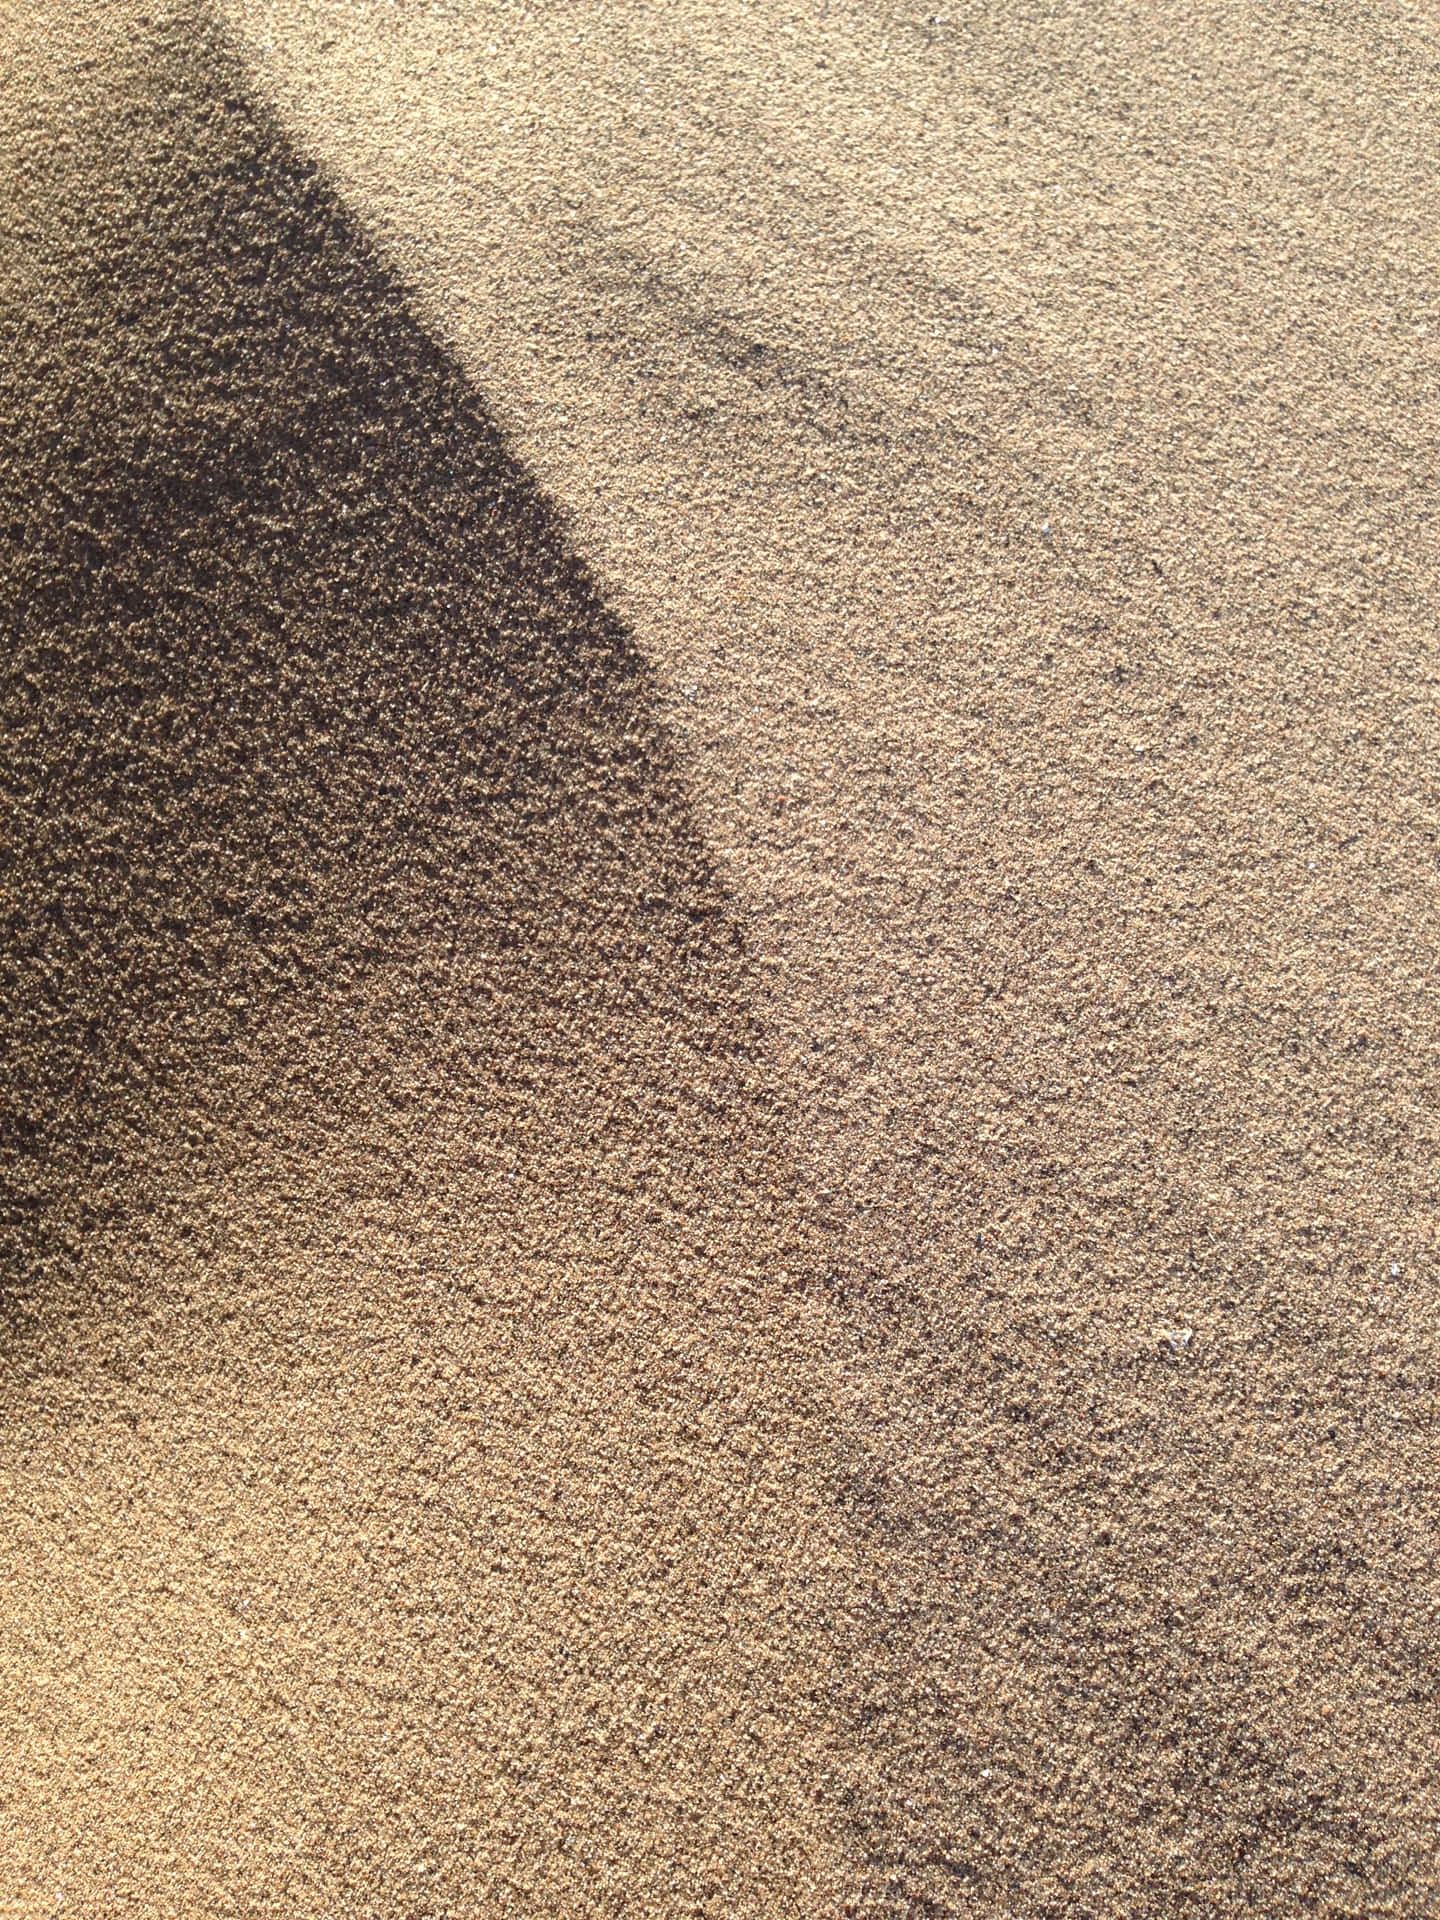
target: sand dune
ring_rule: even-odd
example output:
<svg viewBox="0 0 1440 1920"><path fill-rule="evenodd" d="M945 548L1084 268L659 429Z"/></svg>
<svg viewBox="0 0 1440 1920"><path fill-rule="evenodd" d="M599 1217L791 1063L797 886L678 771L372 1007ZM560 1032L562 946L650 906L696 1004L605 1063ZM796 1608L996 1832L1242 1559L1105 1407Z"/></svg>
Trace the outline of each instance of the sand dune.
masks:
<svg viewBox="0 0 1440 1920"><path fill-rule="evenodd" d="M0 286L6 781L0 1892L18 1913L1408 1913L1434 1905L1436 1045L1435 383L1432 29L1400 11L1030 10L947 17L880 11L258 4L146 8L4 10Z"/></svg>

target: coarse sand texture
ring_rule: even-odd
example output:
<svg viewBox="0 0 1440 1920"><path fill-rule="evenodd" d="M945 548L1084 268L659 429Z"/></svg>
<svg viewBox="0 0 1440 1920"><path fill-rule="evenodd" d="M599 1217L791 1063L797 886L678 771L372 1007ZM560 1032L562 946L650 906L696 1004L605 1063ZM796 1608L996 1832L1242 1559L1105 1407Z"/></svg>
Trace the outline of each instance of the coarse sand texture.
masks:
<svg viewBox="0 0 1440 1920"><path fill-rule="evenodd" d="M1440 32L1428 9L1008 4L940 15L886 5L350 4L350 0L0 0L0 1915L474 1917L1440 1915L1437 1272L1440 1268L1439 282Z"/></svg>

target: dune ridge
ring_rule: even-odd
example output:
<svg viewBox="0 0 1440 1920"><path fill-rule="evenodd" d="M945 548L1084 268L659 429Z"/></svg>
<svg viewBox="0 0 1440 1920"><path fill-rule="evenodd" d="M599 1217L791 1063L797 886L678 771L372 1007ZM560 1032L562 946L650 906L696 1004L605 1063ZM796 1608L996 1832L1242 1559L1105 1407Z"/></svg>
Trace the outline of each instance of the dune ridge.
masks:
<svg viewBox="0 0 1440 1920"><path fill-rule="evenodd" d="M1396 7L1353 22L1301 8L919 16L865 8L721 10L126 5L3 15L7 845L3 1721L2 1877L16 1911L224 1912L1409 1913L1434 1905L1435 778L1432 326L1420 192L1433 39Z"/></svg>

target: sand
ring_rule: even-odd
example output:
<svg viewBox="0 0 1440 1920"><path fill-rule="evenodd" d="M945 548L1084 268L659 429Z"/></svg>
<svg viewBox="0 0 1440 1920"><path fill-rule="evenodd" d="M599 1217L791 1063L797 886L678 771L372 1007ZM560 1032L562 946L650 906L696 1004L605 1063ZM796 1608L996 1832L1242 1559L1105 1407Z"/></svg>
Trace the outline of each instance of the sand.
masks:
<svg viewBox="0 0 1440 1920"><path fill-rule="evenodd" d="M121 1914L1417 1915L1437 1908L1436 1348L1440 722L1436 706L1436 26L1423 9L741 7L42 3L0 6L0 540L5 616L0 1912Z"/></svg>

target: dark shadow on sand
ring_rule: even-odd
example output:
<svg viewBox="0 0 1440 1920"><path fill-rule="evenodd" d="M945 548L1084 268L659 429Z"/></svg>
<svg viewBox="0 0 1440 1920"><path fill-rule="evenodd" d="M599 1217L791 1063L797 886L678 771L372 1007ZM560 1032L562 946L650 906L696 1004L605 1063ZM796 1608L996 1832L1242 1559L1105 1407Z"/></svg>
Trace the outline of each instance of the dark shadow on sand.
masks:
<svg viewBox="0 0 1440 1920"><path fill-rule="evenodd" d="M12 1306L49 1259L122 1200L115 1183L156 1125L204 1128L298 1076L341 1077L332 1097L390 1097L398 1113L418 1090L388 1083L385 1057L335 1042L368 980L405 977L407 1020L427 1027L429 1070L524 1092L558 1067L559 1008L602 1035L609 1021L659 1020L702 1053L745 1051L750 1041L740 946L691 818L641 659L462 373L421 327L330 189L246 95L227 47L191 29L158 37L86 154L50 152L22 240L24 295L0 310L0 578L3 582L4 914L0 1036L3 1275Z"/></svg>

